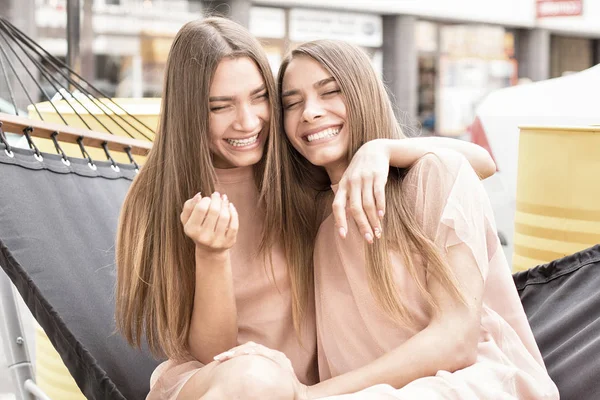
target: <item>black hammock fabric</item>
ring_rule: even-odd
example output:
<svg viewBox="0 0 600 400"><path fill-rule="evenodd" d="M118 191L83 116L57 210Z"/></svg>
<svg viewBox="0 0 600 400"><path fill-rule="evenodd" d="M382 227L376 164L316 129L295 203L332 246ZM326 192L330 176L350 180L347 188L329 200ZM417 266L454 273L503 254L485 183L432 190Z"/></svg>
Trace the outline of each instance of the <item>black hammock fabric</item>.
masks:
<svg viewBox="0 0 600 400"><path fill-rule="evenodd" d="M149 389L150 375L158 363L148 353L132 349L115 330L114 315L114 288L116 275L114 257L114 243L119 210L135 173L134 166L119 164L120 171L116 173L108 162L95 162L96 171L89 167L86 159L70 159L71 165L67 167L57 155L43 153L43 162L38 161L31 150L12 148L15 157L10 157L0 143L0 264L16 287L34 316L46 333L85 396L89 399L144 399Z"/></svg>
<svg viewBox="0 0 600 400"><path fill-rule="evenodd" d="M600 244L590 248L541 266L525 271L516 273L513 277L530 324L550 375L558 387L562 400L600 399Z"/></svg>

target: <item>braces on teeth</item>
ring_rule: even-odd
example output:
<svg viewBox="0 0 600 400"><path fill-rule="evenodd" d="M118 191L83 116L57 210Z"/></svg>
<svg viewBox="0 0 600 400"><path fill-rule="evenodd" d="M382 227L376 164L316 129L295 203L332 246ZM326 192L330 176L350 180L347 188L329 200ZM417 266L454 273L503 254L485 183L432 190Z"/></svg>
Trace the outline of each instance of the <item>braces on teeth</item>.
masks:
<svg viewBox="0 0 600 400"><path fill-rule="evenodd" d="M236 147L240 147L245 146L252 144L257 141L258 137L258 135L256 135L250 138L240 140L236 139L227 139L228 143Z"/></svg>

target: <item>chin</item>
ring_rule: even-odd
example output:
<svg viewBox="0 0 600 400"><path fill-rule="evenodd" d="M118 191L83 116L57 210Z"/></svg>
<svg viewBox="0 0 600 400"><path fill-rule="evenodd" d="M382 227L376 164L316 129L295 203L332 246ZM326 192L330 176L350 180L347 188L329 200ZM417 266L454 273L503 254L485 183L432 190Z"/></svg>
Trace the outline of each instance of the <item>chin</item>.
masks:
<svg viewBox="0 0 600 400"><path fill-rule="evenodd" d="M315 154L305 157L310 163L316 166L322 167L326 167L327 165L336 164L340 162L344 157L344 155L339 156L335 156L330 153L332 152L322 152L326 154Z"/></svg>
<svg viewBox="0 0 600 400"><path fill-rule="evenodd" d="M260 153L244 156L246 157L239 157L234 160L232 160L232 164L238 167L245 167L254 165L260 162L262 158L263 155L262 150Z"/></svg>
<svg viewBox="0 0 600 400"><path fill-rule="evenodd" d="M334 161L328 160L330 159L316 158L307 158L308 161L313 165L320 167L325 167L333 162Z"/></svg>

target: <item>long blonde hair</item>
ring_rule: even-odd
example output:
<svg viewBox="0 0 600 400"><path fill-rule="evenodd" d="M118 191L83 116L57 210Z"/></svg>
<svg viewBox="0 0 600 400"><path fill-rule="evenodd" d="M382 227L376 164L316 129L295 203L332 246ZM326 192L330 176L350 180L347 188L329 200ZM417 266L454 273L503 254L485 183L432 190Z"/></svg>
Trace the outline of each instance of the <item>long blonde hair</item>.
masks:
<svg viewBox="0 0 600 400"><path fill-rule="evenodd" d="M384 239L375 241L374 245L365 245L366 268L370 289L378 303L387 314L402 325L411 326L414 319L399 295L389 254L392 250L400 253L410 274L415 281L419 291L433 311L438 307L418 273L418 266L412 257L416 252L426 266L428 274L438 279L454 298L464 301L464 297L454 274L435 246L414 218L406 196L398 195L401 190L403 178L407 171L403 169L390 168L389 180L386 186L386 216L383 222ZM394 115L392 106L383 83L377 76L366 54L357 47L341 41L319 40L302 44L291 52L283 61L279 71L278 88L281 94L283 79L290 62L297 56L308 56L320 63L337 82L345 101L350 140L347 156L349 160L364 143L377 138L401 139L405 137ZM290 255L301 254L288 262L309 265L308 257L312 257L313 243L318 227L320 210L310 198L327 191L330 182L323 169L312 166L294 149L285 135L272 143L279 146L277 151L286 154L282 159L282 165L278 166L285 178L283 182L283 213L286 217L283 226L283 238Z"/></svg>
<svg viewBox="0 0 600 400"><path fill-rule="evenodd" d="M208 18L187 23L178 33L171 47L166 66L159 126L154 144L145 164L132 184L124 202L120 216L116 244L117 281L116 290L116 327L133 346L141 346L144 336L153 354L176 359L185 358L188 354L188 339L195 287L195 256L193 242L185 236L179 217L184 202L198 192L208 194L214 191L216 177L209 148L209 91L212 79L219 62L224 58L248 57L254 61L263 77L271 105L271 117L268 128L271 137L279 125L275 82L265 53L260 44L246 29L231 21L221 18ZM256 186L262 190L262 199L270 199L273 195L270 188L263 189L264 159L255 166ZM265 238L265 249L270 242Z"/></svg>

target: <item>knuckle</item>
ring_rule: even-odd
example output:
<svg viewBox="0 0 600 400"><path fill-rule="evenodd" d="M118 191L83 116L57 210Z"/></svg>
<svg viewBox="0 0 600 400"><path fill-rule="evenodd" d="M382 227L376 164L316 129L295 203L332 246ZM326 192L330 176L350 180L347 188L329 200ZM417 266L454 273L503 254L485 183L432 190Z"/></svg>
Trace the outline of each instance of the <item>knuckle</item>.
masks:
<svg viewBox="0 0 600 400"><path fill-rule="evenodd" d="M362 183L362 176L358 175L352 175L348 180L351 185L358 185Z"/></svg>
<svg viewBox="0 0 600 400"><path fill-rule="evenodd" d="M197 241L207 246L212 246L213 244L213 238L209 235L203 232L199 232L196 236L195 234L196 241Z"/></svg>
<svg viewBox="0 0 600 400"><path fill-rule="evenodd" d="M363 207L372 207L374 203L374 199L370 197L365 197L363 200Z"/></svg>
<svg viewBox="0 0 600 400"><path fill-rule="evenodd" d="M336 212L342 212L344 209L345 208L341 202L334 202L332 206L332 209Z"/></svg>
<svg viewBox="0 0 600 400"><path fill-rule="evenodd" d="M362 211L362 207L357 203L351 203L349 207L349 208L353 215L354 214L360 214Z"/></svg>

